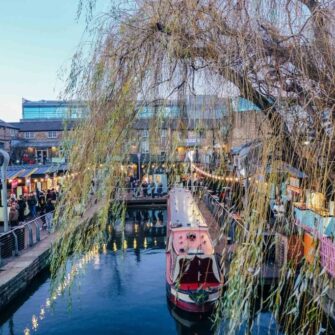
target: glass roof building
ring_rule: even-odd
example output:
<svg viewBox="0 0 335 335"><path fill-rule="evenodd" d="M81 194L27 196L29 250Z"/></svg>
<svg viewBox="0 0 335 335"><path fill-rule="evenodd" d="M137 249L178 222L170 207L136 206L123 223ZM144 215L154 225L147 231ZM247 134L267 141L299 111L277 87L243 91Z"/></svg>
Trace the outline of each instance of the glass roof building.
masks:
<svg viewBox="0 0 335 335"><path fill-rule="evenodd" d="M22 98L22 120L51 119L79 119L84 117L88 114L88 109L85 103L77 101L46 100L34 101L30 101Z"/></svg>
<svg viewBox="0 0 335 335"><path fill-rule="evenodd" d="M150 106L146 105L138 107L138 119L150 119L155 115L164 118L178 118L201 119L221 119L227 116L231 112L239 112L260 111L260 108L250 101L242 97L220 98L216 96L204 95L200 95L196 96L188 96L184 102L184 110L182 110L183 107L177 101L173 100L168 101L160 106Z"/></svg>
<svg viewBox="0 0 335 335"><path fill-rule="evenodd" d="M150 119L155 115L164 118L175 118L206 119L220 119L228 115L229 111L242 112L253 110L259 112L259 108L249 101L241 97L231 98L218 98L214 96L188 96L184 103L184 108L176 101L171 100L164 104L155 106L146 105L139 102L138 111L138 119ZM79 119L84 118L89 114L88 105L81 101L45 100L33 101L22 99L22 121L49 120Z"/></svg>

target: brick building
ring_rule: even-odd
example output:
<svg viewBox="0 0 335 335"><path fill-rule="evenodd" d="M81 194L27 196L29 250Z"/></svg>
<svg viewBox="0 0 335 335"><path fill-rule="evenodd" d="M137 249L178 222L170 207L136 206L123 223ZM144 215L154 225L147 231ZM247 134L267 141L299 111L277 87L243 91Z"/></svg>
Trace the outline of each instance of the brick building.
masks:
<svg viewBox="0 0 335 335"><path fill-rule="evenodd" d="M213 154L228 151L232 148L253 141L262 136L269 128L263 115L255 105L242 98L220 98L213 96L189 96L183 102L173 100L163 103L154 105L146 105L139 101L138 116L133 125L130 142L125 144L124 151L131 155L131 161L137 161L136 155L140 154L148 161L156 160L164 161L168 154L170 160L183 161L188 150L196 149L199 156L204 162L208 162ZM66 125L71 129L77 120L86 116L88 111L85 104L75 101L34 101L22 100L22 121L9 124L11 130L6 131L14 135L10 138L12 162L19 164L33 164L62 163L61 152L61 145L64 129L64 118L70 118Z"/></svg>
<svg viewBox="0 0 335 335"><path fill-rule="evenodd" d="M23 120L16 123L12 123L18 130L16 139L12 141L12 161L18 164L38 164L57 163L61 163L65 160L61 156L61 143L65 127L63 120L39 120L29 121ZM67 125L73 128L73 121Z"/></svg>
<svg viewBox="0 0 335 335"><path fill-rule="evenodd" d="M10 153L11 152L12 142L18 135L18 128L14 125L6 122L2 120L0 120L0 148L5 150Z"/></svg>
<svg viewBox="0 0 335 335"><path fill-rule="evenodd" d="M68 128L72 128L76 120L83 118L87 115L88 109L85 103L78 101L47 100L33 101L22 99L22 119L18 122L11 123L11 126L18 130L12 140L11 159L14 164L38 164L63 163L64 159L61 154L61 143L65 127L64 120L69 120L67 123Z"/></svg>

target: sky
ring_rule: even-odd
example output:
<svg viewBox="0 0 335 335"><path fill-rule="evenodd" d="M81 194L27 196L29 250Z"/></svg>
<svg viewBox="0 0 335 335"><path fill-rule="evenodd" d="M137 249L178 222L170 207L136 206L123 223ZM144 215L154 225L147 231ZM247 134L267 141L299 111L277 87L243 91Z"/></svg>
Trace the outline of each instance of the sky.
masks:
<svg viewBox="0 0 335 335"><path fill-rule="evenodd" d="M7 121L17 121L21 118L22 98L30 100L57 99L64 85L64 69L69 67L73 55L80 41L85 27L83 20L76 22L77 0L0 0L0 119Z"/></svg>

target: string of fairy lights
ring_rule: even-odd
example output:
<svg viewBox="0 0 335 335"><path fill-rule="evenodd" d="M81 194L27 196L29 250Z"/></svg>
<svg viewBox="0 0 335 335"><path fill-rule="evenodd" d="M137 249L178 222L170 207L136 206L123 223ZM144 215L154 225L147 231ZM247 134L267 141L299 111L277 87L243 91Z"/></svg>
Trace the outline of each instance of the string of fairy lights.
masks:
<svg viewBox="0 0 335 335"><path fill-rule="evenodd" d="M211 173L203 169L192 163L191 166L193 170L200 175L217 181L236 182L240 182L239 178L231 176L224 176ZM91 170L96 171L97 167L93 167L88 167L82 172L68 172L61 176L56 176L51 178L57 182L63 180L70 180L79 175L87 171ZM52 177L47 177L41 178L28 178L27 183L33 182L38 183L38 182L42 183L46 181ZM120 167L121 172L126 173L128 167L138 168L136 164L126 166L122 165ZM23 178L11 178L7 181L10 185L13 181L15 179L19 184L23 182ZM99 164L97 168L103 169L101 168L106 168L110 165L106 164ZM148 167L154 168L159 165L153 164L149 164ZM177 164L171 164L171 168L175 168ZM163 163L160 167L164 168L167 166ZM146 166L142 165L141 166L142 169L145 169Z"/></svg>
<svg viewBox="0 0 335 335"><path fill-rule="evenodd" d="M201 175L206 177L209 178L219 181L235 182L239 182L239 178L235 177L230 177L217 175L206 171L198 167L194 164L192 162L192 169L194 170Z"/></svg>

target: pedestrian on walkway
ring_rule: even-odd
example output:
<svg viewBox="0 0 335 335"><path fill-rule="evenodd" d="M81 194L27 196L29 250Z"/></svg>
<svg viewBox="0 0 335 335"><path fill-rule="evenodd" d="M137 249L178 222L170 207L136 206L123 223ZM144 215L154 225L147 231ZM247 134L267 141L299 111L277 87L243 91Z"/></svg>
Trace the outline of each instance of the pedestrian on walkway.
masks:
<svg viewBox="0 0 335 335"><path fill-rule="evenodd" d="M157 189L157 193L159 198L161 196L163 191L163 187L162 183L159 183Z"/></svg>
<svg viewBox="0 0 335 335"><path fill-rule="evenodd" d="M34 218L36 217L36 209L37 201L35 196L34 193L30 193L28 200L28 204L31 216Z"/></svg>
<svg viewBox="0 0 335 335"><path fill-rule="evenodd" d="M39 214L40 216L45 214L45 212L46 202L44 198L41 198L39 202Z"/></svg>
<svg viewBox="0 0 335 335"><path fill-rule="evenodd" d="M46 201L48 201L48 199L52 199L52 196L51 191L49 188L47 191L46 197Z"/></svg>
<svg viewBox="0 0 335 335"><path fill-rule="evenodd" d="M147 194L150 198L152 195L152 189L150 181L147 186Z"/></svg>
<svg viewBox="0 0 335 335"><path fill-rule="evenodd" d="M18 220L19 222L23 222L24 220L24 212L26 208L26 202L22 195L20 195L18 202L18 211L19 215L18 216Z"/></svg>
<svg viewBox="0 0 335 335"><path fill-rule="evenodd" d="M147 197L148 185L148 184L145 179L143 183L142 182L143 196L146 197Z"/></svg>
<svg viewBox="0 0 335 335"><path fill-rule="evenodd" d="M51 190L51 199L53 202L54 203L55 203L57 199L57 195L55 190L53 187ZM95 184L96 184L94 180L93 179L94 187L94 191L96 186Z"/></svg>
<svg viewBox="0 0 335 335"><path fill-rule="evenodd" d="M155 182L152 181L151 184L151 190L152 196L154 199L157 193L156 188L157 188Z"/></svg>
<svg viewBox="0 0 335 335"><path fill-rule="evenodd" d="M19 214L17 207L17 204L14 202L13 202L10 208L9 217L9 222L11 227L16 226L18 224Z"/></svg>
<svg viewBox="0 0 335 335"><path fill-rule="evenodd" d="M47 230L50 232L52 228L53 214L53 213L55 209L54 203L53 205L51 198L50 200L49 198L45 207L46 216L45 214Z"/></svg>

